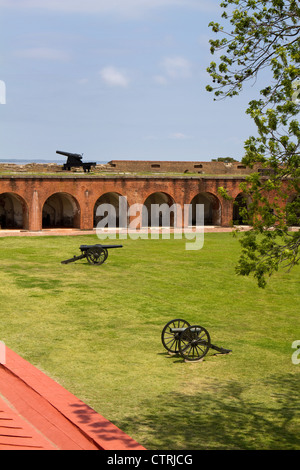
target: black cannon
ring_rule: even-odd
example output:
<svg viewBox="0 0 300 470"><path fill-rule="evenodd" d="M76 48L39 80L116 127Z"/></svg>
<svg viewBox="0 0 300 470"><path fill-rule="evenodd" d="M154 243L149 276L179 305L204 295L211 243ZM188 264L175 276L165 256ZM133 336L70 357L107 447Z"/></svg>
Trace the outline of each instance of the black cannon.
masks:
<svg viewBox="0 0 300 470"><path fill-rule="evenodd" d="M231 350L219 347L211 343L210 335L204 327L197 325L190 325L187 321L180 319L174 319L166 324L162 331L161 337L162 343L169 353L174 354L180 354L185 361L199 361L206 355L210 348L215 350L223 354L227 354L231 352Z"/></svg>
<svg viewBox="0 0 300 470"><path fill-rule="evenodd" d="M108 249L115 248L121 248L123 245L104 245L97 244L95 245L82 245L78 248L82 251L80 255L61 262L63 264L67 264L86 258L90 264L99 265L103 264L106 260L108 256Z"/></svg>
<svg viewBox="0 0 300 470"><path fill-rule="evenodd" d="M65 152L57 150L56 153L62 155L66 156L68 157L67 162L63 165L63 169L66 170L70 171L72 167L82 167L85 173L87 170L89 173L92 166L96 166L96 162L82 162L82 155L73 153Z"/></svg>

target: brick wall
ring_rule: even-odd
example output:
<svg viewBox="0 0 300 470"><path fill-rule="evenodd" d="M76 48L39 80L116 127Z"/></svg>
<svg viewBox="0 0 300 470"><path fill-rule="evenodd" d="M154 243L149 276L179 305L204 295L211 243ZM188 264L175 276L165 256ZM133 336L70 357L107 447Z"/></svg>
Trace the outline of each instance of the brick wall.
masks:
<svg viewBox="0 0 300 470"><path fill-rule="evenodd" d="M121 173L166 173L214 175L233 175L240 176L249 174L253 171L257 171L261 167L258 165L252 170L246 167L239 162L229 163L218 162L180 161L157 161L113 160L105 164L98 164L90 170L94 173L110 173L114 172ZM63 170L62 166L55 163L43 164L37 163L33 163L22 165L7 163L2 163L0 166L0 173L71 173ZM83 167L72 168L72 173L83 173Z"/></svg>
<svg viewBox="0 0 300 470"><path fill-rule="evenodd" d="M126 196L129 208L135 204L144 205L148 197L156 193L161 193L173 203L177 204L182 208L197 198L201 201L206 199L210 207L210 224L224 226L230 226L233 218L233 201L222 198L218 192L219 186L227 189L229 195L234 199L241 193L240 184L244 179L243 177L227 176L169 176L157 175L153 176L111 175L103 176L90 174L82 175L67 173L53 175L0 175L0 214L3 226L14 211L18 228L36 231L42 230L45 216L45 204L49 197L62 198L52 202L55 207L66 207L64 215L70 217L70 226L84 230L89 230L94 227L95 213L99 198L108 193L114 196Z"/></svg>
<svg viewBox="0 0 300 470"><path fill-rule="evenodd" d="M76 210L76 216L74 220L74 228L85 229L92 229L94 225L94 211L98 198L107 193L112 193L127 197L129 207L137 203L143 205L148 197L155 192L167 194L172 201L182 207L186 204L190 204L193 198L200 193L207 193L214 201L214 205L221 217L217 220L218 225L226 226L230 225L232 218L232 202L224 200L218 195L218 187L222 186L228 189L229 193L235 198L240 191L239 186L241 179L232 177L227 178L189 177L150 177L118 176L74 175L70 174L64 175L50 176L42 175L37 176L21 175L0 176L0 195L2 199L6 195L18 199L18 206L23 208L23 229L38 230L43 229L43 208L47 199L55 194L67 195Z"/></svg>
<svg viewBox="0 0 300 470"><path fill-rule="evenodd" d="M108 164L113 170L121 172L161 172L166 173L170 172L175 173L186 173L184 174L192 173L212 175L210 174L219 175L246 175L258 170L259 164L252 170L239 162L230 163L216 162L182 161L145 161L123 160L111 160Z"/></svg>

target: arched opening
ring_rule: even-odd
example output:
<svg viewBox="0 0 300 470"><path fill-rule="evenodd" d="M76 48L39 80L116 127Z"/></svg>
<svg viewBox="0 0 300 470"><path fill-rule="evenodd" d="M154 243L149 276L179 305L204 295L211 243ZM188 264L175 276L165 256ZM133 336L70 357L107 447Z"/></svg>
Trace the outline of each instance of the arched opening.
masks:
<svg viewBox="0 0 300 470"><path fill-rule="evenodd" d="M128 223L127 213L128 207L127 199L119 194L114 192L110 192L104 194L99 197L95 204L94 209L94 227L109 228L123 228L127 227Z"/></svg>
<svg viewBox="0 0 300 470"><path fill-rule="evenodd" d="M243 193L239 193L241 194L238 194L234 201L233 208L233 224L236 225L249 225L250 222L248 216L248 209L250 202L250 197Z"/></svg>
<svg viewBox="0 0 300 470"><path fill-rule="evenodd" d="M221 205L219 199L211 193L198 193L192 200L190 205L189 222L189 226L194 226L199 225L199 217L197 217L197 205L202 205L203 211L204 225L221 225Z"/></svg>
<svg viewBox="0 0 300 470"><path fill-rule="evenodd" d="M28 210L26 202L19 196L13 193L4 193L0 195L0 225L1 229L28 229Z"/></svg>
<svg viewBox="0 0 300 470"><path fill-rule="evenodd" d="M78 203L75 198L71 195L66 193L55 193L47 199L43 207L42 218L42 224L43 228L80 228L80 211Z"/></svg>
<svg viewBox="0 0 300 470"><path fill-rule="evenodd" d="M176 215L174 202L171 196L165 193L161 192L157 192L148 196L144 203L142 213L142 227L174 227Z"/></svg>

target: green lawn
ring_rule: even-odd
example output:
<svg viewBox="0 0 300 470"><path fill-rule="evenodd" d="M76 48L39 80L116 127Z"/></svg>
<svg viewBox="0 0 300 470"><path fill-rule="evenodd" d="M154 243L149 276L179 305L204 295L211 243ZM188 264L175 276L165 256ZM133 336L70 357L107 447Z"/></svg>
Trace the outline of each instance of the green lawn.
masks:
<svg viewBox="0 0 300 470"><path fill-rule="evenodd" d="M237 277L233 271L239 255L239 242L229 233L210 233L205 235L204 248L198 251L185 251L186 240L122 240L123 249L110 250L107 261L102 266L91 266L84 260L62 266L61 261L79 253L78 245L100 243L96 236L0 238L1 330L0 338L9 347L31 362L149 449L300 449L299 420L300 365L292 364L292 341L300 340L299 321L299 289L300 267L290 273L280 272L273 277L265 290L259 289L253 279ZM234 350L230 355L217 355L211 350L201 363L184 363L180 357L168 355L161 343L161 330L168 321L177 317L205 326L210 333L213 343ZM121 242L106 240L104 244Z"/></svg>

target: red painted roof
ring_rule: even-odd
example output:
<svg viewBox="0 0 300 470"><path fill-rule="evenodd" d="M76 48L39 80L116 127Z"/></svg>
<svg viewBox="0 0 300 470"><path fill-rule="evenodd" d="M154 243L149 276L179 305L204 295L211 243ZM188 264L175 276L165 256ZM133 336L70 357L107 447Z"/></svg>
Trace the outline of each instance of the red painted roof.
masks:
<svg viewBox="0 0 300 470"><path fill-rule="evenodd" d="M42 372L6 347L5 363L0 365L0 450L146 450L144 448L114 425Z"/></svg>

